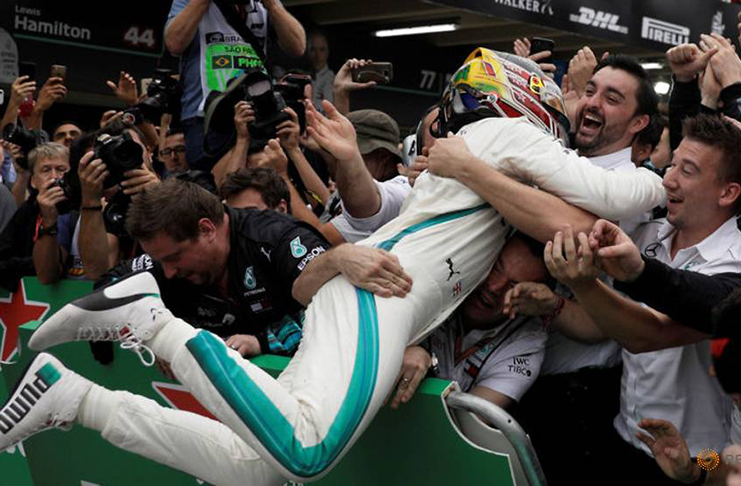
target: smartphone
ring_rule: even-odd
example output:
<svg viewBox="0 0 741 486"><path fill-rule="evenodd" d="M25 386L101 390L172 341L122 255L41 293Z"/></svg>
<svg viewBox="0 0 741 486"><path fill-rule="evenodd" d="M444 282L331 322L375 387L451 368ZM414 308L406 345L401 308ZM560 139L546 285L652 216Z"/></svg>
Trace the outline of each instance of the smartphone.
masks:
<svg viewBox="0 0 741 486"><path fill-rule="evenodd" d="M62 79L62 83L66 82L67 67L63 65L59 65L53 64L50 69L50 77L58 77Z"/></svg>
<svg viewBox="0 0 741 486"><path fill-rule="evenodd" d="M544 51L550 51L551 55L547 58L545 58L539 61L541 63L552 63L555 44L554 40L546 38L537 37L533 37L530 39L531 43L530 55Z"/></svg>
<svg viewBox="0 0 741 486"><path fill-rule="evenodd" d="M25 75L29 77L28 81L36 81L36 64L32 62L28 62L20 61L19 64L19 76L23 76Z"/></svg>
<svg viewBox="0 0 741 486"><path fill-rule="evenodd" d="M352 80L355 82L363 83L371 81L381 84L389 84L393 78L393 65L389 62L374 62L363 66L359 67L352 70Z"/></svg>
<svg viewBox="0 0 741 486"><path fill-rule="evenodd" d="M3 105L4 103L4 90L0 89L0 105Z"/></svg>

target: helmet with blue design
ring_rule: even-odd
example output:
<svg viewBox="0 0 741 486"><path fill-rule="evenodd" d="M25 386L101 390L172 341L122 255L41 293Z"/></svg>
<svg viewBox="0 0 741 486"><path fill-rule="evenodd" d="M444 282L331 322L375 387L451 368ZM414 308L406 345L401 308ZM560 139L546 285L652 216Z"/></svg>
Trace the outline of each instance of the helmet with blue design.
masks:
<svg viewBox="0 0 741 486"><path fill-rule="evenodd" d="M535 62L515 55L483 48L478 48L470 54L462 66L454 73L443 95L436 137L444 136L448 131L456 132L465 125L486 117L526 117L531 123L554 137L568 143L569 123L565 105L560 89L552 79L545 75Z"/></svg>

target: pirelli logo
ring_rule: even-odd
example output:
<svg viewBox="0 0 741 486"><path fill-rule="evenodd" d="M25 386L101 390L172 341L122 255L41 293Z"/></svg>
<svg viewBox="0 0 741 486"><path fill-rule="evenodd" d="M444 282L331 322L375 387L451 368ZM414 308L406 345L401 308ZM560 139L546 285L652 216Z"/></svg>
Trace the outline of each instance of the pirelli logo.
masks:
<svg viewBox="0 0 741 486"><path fill-rule="evenodd" d="M14 394L14 398L0 411L0 433L6 434L14 428L28 413L58 378L58 373L51 364L47 364L36 372L34 380L26 383Z"/></svg>
<svg viewBox="0 0 741 486"><path fill-rule="evenodd" d="M677 45L689 42L690 29L688 27L667 22L649 17L643 17L641 36L646 39L670 45Z"/></svg>

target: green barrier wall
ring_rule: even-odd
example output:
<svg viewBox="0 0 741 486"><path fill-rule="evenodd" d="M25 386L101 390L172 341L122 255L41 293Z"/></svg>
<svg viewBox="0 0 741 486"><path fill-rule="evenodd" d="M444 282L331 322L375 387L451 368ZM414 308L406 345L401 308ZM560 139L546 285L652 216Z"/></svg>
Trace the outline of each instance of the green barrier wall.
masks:
<svg viewBox="0 0 741 486"><path fill-rule="evenodd" d="M478 448L460 436L449 422L443 398L451 383L442 380L428 379L423 383L412 401L396 412L384 407L360 440L331 473L316 484L320 485L469 484L492 484L505 486L513 484L507 458ZM23 442L29 467L19 454L0 454L0 485L73 486L154 485L192 485L205 484L195 478L118 449L104 441L97 433L75 426L71 432L51 431L40 434ZM103 366L93 360L88 343L69 343L55 348L50 351L73 370L110 389L122 389L148 397L163 405L200 413L207 413L183 387L163 377L156 368L143 367L134 353L115 349L113 364ZM90 286L77 282L66 282L53 287L42 287L32 279L25 279L25 290L33 301L47 303L52 313L67 301L89 290ZM22 352L15 364L3 367L2 376L9 391L35 353L24 347L39 322L32 322L20 328ZM254 360L259 365L277 376L289 360L277 356L263 356ZM0 397L5 392L0 382ZM29 469L33 482L28 476Z"/></svg>

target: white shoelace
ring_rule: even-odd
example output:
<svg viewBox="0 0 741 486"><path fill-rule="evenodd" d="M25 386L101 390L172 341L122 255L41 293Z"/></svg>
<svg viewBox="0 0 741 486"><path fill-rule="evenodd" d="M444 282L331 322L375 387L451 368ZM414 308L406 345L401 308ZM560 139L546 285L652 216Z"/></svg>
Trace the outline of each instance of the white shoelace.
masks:
<svg viewBox="0 0 741 486"><path fill-rule="evenodd" d="M122 332L129 327L127 324L108 327L79 327L77 335L77 340L95 341L119 341L121 349L130 350L136 353L143 365L149 367L154 365L155 361L155 356L152 350L147 346L130 330L123 335Z"/></svg>

